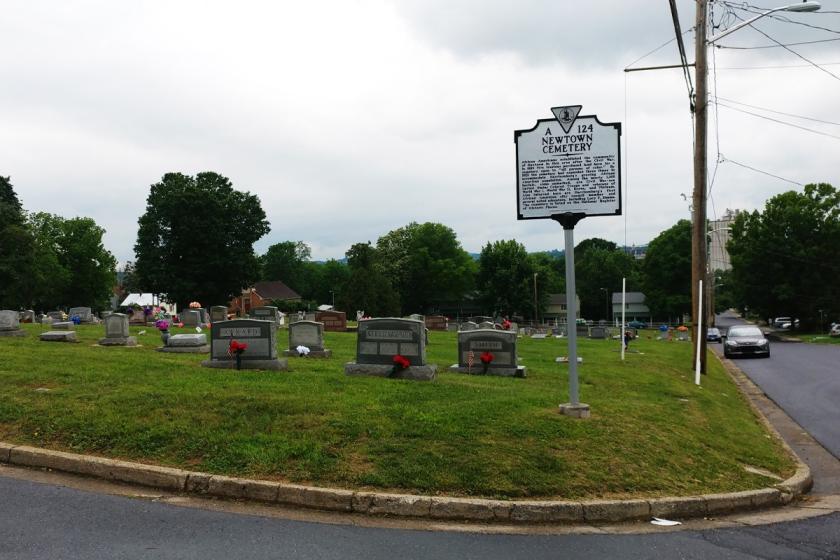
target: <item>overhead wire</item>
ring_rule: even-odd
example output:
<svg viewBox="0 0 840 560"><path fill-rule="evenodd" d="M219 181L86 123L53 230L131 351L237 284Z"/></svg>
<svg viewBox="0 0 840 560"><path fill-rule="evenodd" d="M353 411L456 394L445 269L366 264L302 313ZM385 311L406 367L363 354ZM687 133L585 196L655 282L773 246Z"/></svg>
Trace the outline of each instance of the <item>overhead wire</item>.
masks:
<svg viewBox="0 0 840 560"><path fill-rule="evenodd" d="M735 107L717 101L713 102L718 106L724 107L728 109L736 111L767 120L795 128L823 136L840 140L840 135L836 135L813 129L805 127L792 123L763 115Z"/></svg>
<svg viewBox="0 0 840 560"><path fill-rule="evenodd" d="M749 50L777 48L788 46L795 46L815 44L829 42L840 41L840 37L837 38L825 39L781 44L750 46L732 46L717 44L713 45L718 49Z"/></svg>
<svg viewBox="0 0 840 560"><path fill-rule="evenodd" d="M802 183L782 177L778 175L756 168L728 158L722 154L720 155L722 162L728 162L736 165L753 171L762 174L778 179L782 181L800 186L804 186Z"/></svg>
<svg viewBox="0 0 840 560"><path fill-rule="evenodd" d="M741 10L750 13L767 17L788 23L799 25L840 35L840 31L825 27L815 25L793 19L777 13L766 14L769 8L761 8L756 6L752 6L746 3L738 4L724 1L721 3L729 8ZM825 11L820 11L820 14L828 14L833 12Z"/></svg>
<svg viewBox="0 0 840 560"><path fill-rule="evenodd" d="M716 99L726 103L730 103L768 112L806 120L837 126L840 126L840 123L836 122L828 121L811 117L784 112L771 109L764 107L749 104L726 98L720 97L716 93L715 95Z"/></svg>

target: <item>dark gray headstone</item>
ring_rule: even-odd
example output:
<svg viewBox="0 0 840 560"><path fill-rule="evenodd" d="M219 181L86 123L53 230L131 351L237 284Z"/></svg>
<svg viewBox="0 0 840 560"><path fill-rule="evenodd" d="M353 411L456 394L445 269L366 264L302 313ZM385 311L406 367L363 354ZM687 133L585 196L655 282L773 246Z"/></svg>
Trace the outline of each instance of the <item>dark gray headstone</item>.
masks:
<svg viewBox="0 0 840 560"><path fill-rule="evenodd" d="M359 321L357 333L357 364L370 364L393 365L393 357L398 354L407 358L412 366L421 366L426 364L425 340L425 330L424 323L418 320L394 318L378 318Z"/></svg>
<svg viewBox="0 0 840 560"><path fill-rule="evenodd" d="M459 331L458 336L458 364L449 369L461 372L482 373L484 367L480 357L486 352L492 354L493 358L487 369L487 375L517 376L525 377L525 368L518 365L517 352L517 336L515 332L491 329L479 329L471 331ZM470 367L470 352L472 352L472 364Z"/></svg>
<svg viewBox="0 0 840 560"><path fill-rule="evenodd" d="M238 319L214 323L211 328L211 360L230 361L234 359L227 353L232 340L248 344L248 348L242 355L242 361L255 360L269 360L277 358L276 339L276 324L272 321L245 319Z"/></svg>
<svg viewBox="0 0 840 560"><path fill-rule="evenodd" d="M608 335L606 327L602 326L594 326L590 329L589 336L593 339L606 339Z"/></svg>
<svg viewBox="0 0 840 560"><path fill-rule="evenodd" d="M228 310L226 306L212 306L209 313L210 323L227 320L227 314Z"/></svg>
<svg viewBox="0 0 840 560"><path fill-rule="evenodd" d="M287 369L287 360L278 360L277 355L276 340L277 324L273 321L268 321L252 319L235 319L226 321L214 322L211 327L211 359L202 362L202 366L217 368L234 368L236 363L235 356L229 355L229 348L232 341L247 344L247 348L241 355L242 368L282 370Z"/></svg>
<svg viewBox="0 0 840 560"><path fill-rule="evenodd" d="M63 321L64 319L64 314L60 311L51 311L47 313L47 316L53 319L53 321Z"/></svg>
<svg viewBox="0 0 840 560"><path fill-rule="evenodd" d="M274 306L261 306L252 308L249 314L249 318L258 320L271 321L279 325L280 321L280 316L278 308Z"/></svg>

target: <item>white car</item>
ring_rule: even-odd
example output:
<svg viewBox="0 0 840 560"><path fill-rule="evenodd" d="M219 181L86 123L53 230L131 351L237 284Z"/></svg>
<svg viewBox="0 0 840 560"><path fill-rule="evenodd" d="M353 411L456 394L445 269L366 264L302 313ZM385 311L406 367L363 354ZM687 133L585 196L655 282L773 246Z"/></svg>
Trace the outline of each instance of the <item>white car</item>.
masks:
<svg viewBox="0 0 840 560"><path fill-rule="evenodd" d="M829 336L834 337L840 337L840 324L835 324L831 329L829 332Z"/></svg>

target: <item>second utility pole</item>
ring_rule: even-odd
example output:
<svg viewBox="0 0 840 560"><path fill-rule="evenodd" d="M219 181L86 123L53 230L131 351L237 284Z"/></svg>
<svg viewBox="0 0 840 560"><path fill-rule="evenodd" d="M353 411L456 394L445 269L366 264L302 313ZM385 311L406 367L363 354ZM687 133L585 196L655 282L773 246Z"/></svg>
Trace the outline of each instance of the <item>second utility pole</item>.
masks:
<svg viewBox="0 0 840 560"><path fill-rule="evenodd" d="M695 57L695 72L696 92L694 106L695 118L693 211L692 230L692 266L691 283L693 323L692 329L693 339L700 344L692 345L695 349L692 362L693 369L699 351L701 373L706 373L706 321L702 321L702 328L698 328L707 304L704 300L704 309L698 313L700 281L706 278L706 225L707 173L707 45L706 41L707 29L707 0L696 0Z"/></svg>

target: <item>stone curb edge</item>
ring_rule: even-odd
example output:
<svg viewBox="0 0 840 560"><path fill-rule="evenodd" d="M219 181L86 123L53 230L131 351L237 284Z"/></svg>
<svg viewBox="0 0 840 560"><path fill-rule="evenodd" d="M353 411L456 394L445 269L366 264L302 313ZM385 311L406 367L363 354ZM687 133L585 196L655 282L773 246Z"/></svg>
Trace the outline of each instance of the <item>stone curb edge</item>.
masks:
<svg viewBox="0 0 840 560"><path fill-rule="evenodd" d="M409 495L334 489L238 478L69 453L0 442L0 463L47 469L178 492L231 499L245 499L282 505L369 515L520 524L610 522L646 520L653 516L669 518L687 518L784 505L810 487L810 470L800 467L793 477L775 487L743 492L649 499L572 501L514 501Z"/></svg>
<svg viewBox="0 0 840 560"><path fill-rule="evenodd" d="M813 485L813 479L810 468L801 459L776 429L754 401L754 395L764 395L763 391L734 363L715 354L726 372L734 382L756 416L765 428L769 432L778 440L789 455L795 462L797 466L793 476L775 485L783 494L787 495L785 503L789 503L792 499L809 492Z"/></svg>

